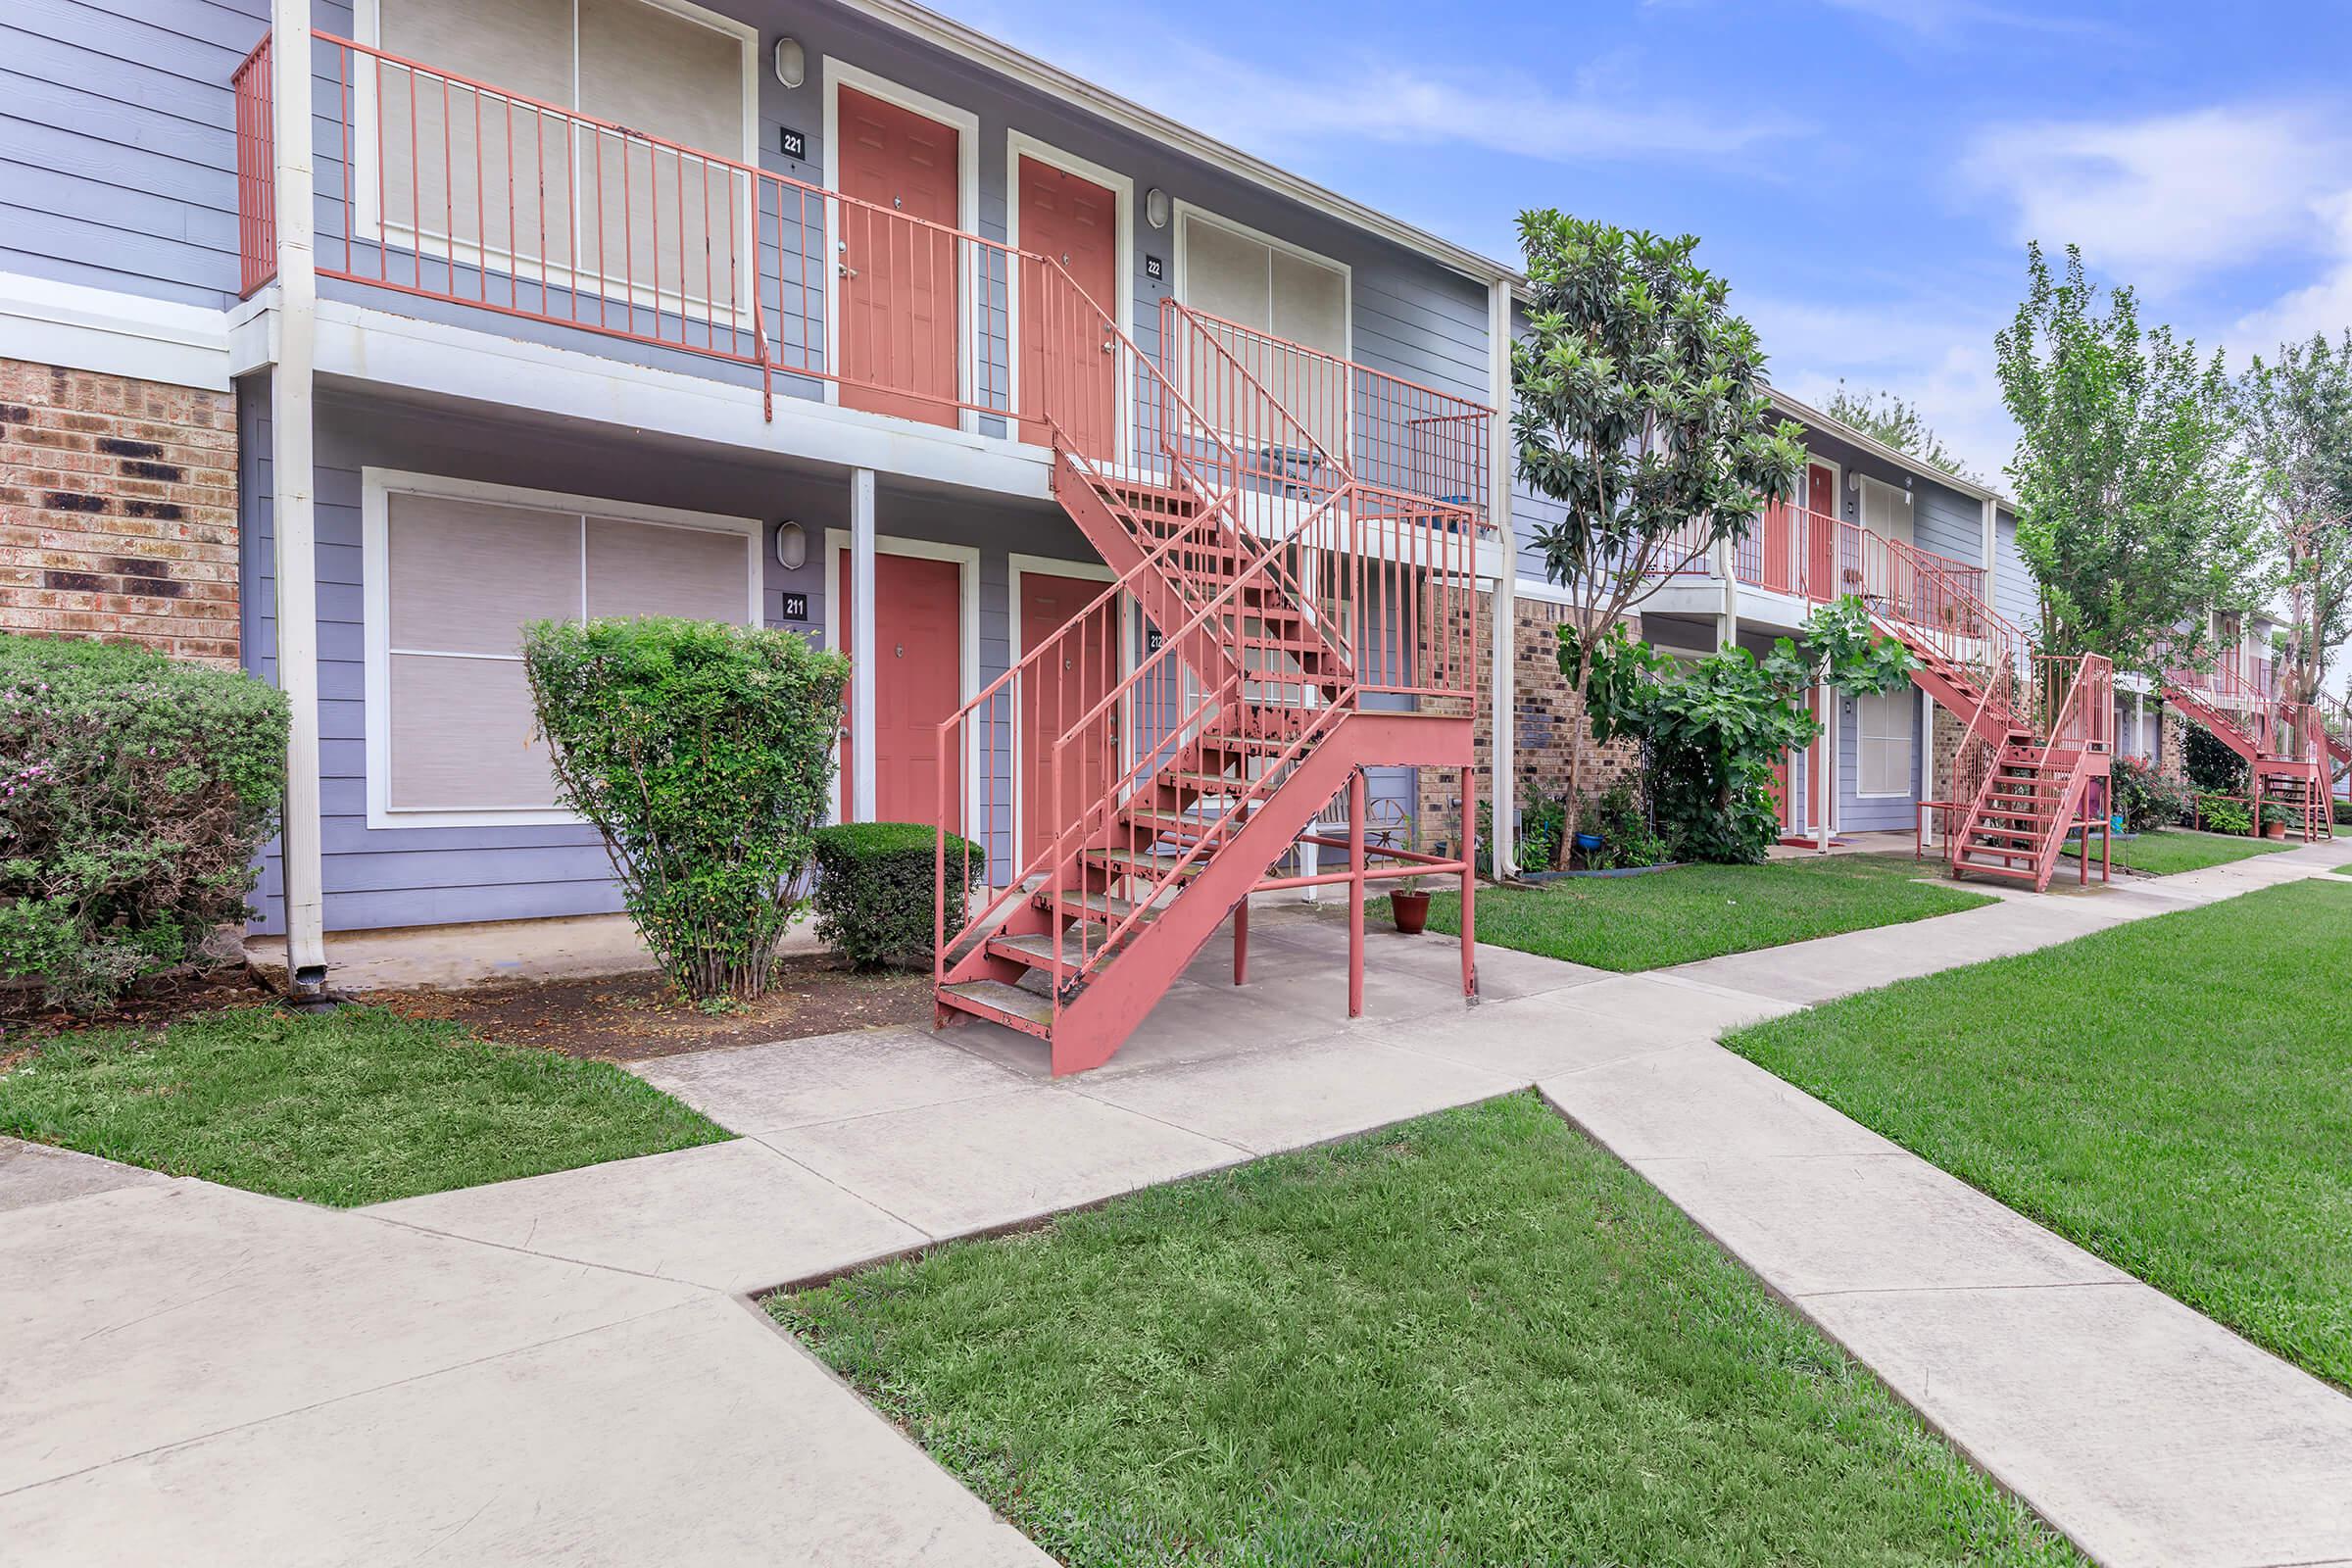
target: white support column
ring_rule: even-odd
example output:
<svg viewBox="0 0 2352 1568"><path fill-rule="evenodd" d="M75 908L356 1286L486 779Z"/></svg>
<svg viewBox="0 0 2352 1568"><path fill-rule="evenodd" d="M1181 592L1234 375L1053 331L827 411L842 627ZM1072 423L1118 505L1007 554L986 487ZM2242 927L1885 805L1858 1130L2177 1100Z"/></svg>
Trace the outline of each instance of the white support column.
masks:
<svg viewBox="0 0 2352 1568"><path fill-rule="evenodd" d="M287 780L280 842L290 982L296 993L315 993L324 986L314 425L313 390L317 293L314 250L311 0L272 0L273 170L278 352L270 381L273 569L277 681L290 706Z"/></svg>
<svg viewBox="0 0 2352 1568"><path fill-rule="evenodd" d="M1997 567L1997 503L1989 497L1982 503L1982 548L1984 572L1984 599L1987 606L1997 605L1995 590Z"/></svg>
<svg viewBox="0 0 2352 1568"><path fill-rule="evenodd" d="M1935 799L1936 757L1935 742L1936 708L1936 702L1914 686L1921 709L1921 767L1919 777L1919 793L1915 800ZM1936 842L1938 818L1931 812L1928 819L1929 843Z"/></svg>
<svg viewBox="0 0 2352 1568"><path fill-rule="evenodd" d="M1738 598L1739 584L1736 575L1733 544L1728 539L1718 541L1715 550L1715 567L1722 585L1722 606L1718 615L1718 652L1737 643L1740 622Z"/></svg>
<svg viewBox="0 0 2352 1568"><path fill-rule="evenodd" d="M851 604L852 637L852 754L853 791L851 820L862 822L875 819L877 756L875 721L875 688L881 672L877 662L875 569L876 542L876 479L873 469L853 469L851 492L852 539Z"/></svg>
<svg viewBox="0 0 2352 1568"><path fill-rule="evenodd" d="M1510 424L1512 401L1509 348L1511 341L1511 285L1498 279L1490 286L1489 337L1490 402L1494 411L1490 427L1489 514L1501 554L1492 598L1491 698L1492 825L1490 846L1494 870L1498 879L1514 861L1516 792L1515 679L1516 630L1515 581L1519 559L1512 501L1515 466Z"/></svg>
<svg viewBox="0 0 2352 1568"><path fill-rule="evenodd" d="M2132 756L2143 760L2153 759L2153 745L2148 741L2145 723L2145 692L2143 688L2134 691L2134 718Z"/></svg>

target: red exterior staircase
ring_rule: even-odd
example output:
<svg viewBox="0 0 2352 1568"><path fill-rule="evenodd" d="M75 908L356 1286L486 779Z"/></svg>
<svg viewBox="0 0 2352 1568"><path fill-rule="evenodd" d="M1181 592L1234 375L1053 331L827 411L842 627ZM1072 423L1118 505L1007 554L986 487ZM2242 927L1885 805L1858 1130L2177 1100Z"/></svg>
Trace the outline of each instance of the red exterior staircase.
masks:
<svg viewBox="0 0 2352 1568"><path fill-rule="evenodd" d="M2262 833L2262 807L2281 806L2307 841L2332 838L2332 762L2352 759L2343 743L2328 733L2321 710L2315 706L2282 700L2250 673L2239 659L2226 654L2217 660L2169 659L2161 682L2165 698L2245 760L2255 790L2250 831Z"/></svg>
<svg viewBox="0 0 2352 1568"><path fill-rule="evenodd" d="M1089 312L1138 407L1125 452L1089 456L1071 436L1049 385L1043 415L1054 437L1054 494L1116 576L1104 593L941 726L941 800L962 800L960 822L941 821L935 996L942 1026L980 1017L1045 1041L1056 1076L1106 1061L1228 917L1236 922L1238 980L1250 894L1265 888L1342 882L1359 907L1369 882L1416 873L1460 883L1464 986L1471 997L1475 798L1465 786L1456 856L1366 843L1364 769L1375 764L1454 767L1468 786L1477 650L1476 549L1484 514L1468 485L1439 496L1434 472L1410 490L1368 481L1350 466L1354 446L1390 455L1414 432L1348 430L1324 411L1354 367L1165 304L1158 360L1145 355L1049 262L1050 312ZM1274 876L1339 794L1349 797L1347 871ZM953 838L990 848L994 880L966 854L966 906L950 908L948 861ZM1108 633L1132 605L1158 640L1128 668ZM1044 763L1047 787L1011 838L1004 808L1024 770ZM1351 922L1350 1011L1361 1007L1361 912ZM1315 414L1302 420L1268 384L1309 388ZM1106 694L1073 712L1070 686ZM1092 685L1072 680L1077 670L1109 674ZM1449 415L1448 453L1462 440Z"/></svg>
<svg viewBox="0 0 2352 1568"><path fill-rule="evenodd" d="M2025 635L1981 598L1982 573L1848 524L1840 537L1841 580L1861 597L1879 630L1902 643L1915 659L1914 682L1966 725L1954 772L1954 800L1967 802L1947 842L1950 873L2017 881L2046 891L2068 834L2083 826L2111 766L2113 744L2112 664L2100 655L2065 660L2033 655Z"/></svg>

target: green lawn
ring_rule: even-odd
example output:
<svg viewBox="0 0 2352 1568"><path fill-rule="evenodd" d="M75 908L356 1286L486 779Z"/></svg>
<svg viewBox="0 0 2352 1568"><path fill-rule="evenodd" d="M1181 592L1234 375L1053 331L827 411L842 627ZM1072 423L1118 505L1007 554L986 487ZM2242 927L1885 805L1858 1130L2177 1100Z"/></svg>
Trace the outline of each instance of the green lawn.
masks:
<svg viewBox="0 0 2352 1568"><path fill-rule="evenodd" d="M1795 1564L2060 1563L2081 1559L1923 1426L1869 1375L1792 1316L1656 1192L1528 1096L1514 1096L1337 1145L1133 1195L1028 1234L953 1246L768 1302L769 1310L963 1481L1069 1568L1277 1565Z"/></svg>
<svg viewBox="0 0 2352 1568"><path fill-rule="evenodd" d="M1640 877L1570 879L1534 889L1483 889L1476 902L1478 941L1614 971L1638 971L1953 912L1993 901L1942 880L1943 862L1936 858L1916 862L1907 856L1857 855L1773 861L1753 866L1691 865ZM1459 895L1440 894L1432 900L1431 928L1459 935Z"/></svg>
<svg viewBox="0 0 2352 1568"><path fill-rule="evenodd" d="M477 1041L450 1024L406 1019L374 1007L300 1017L259 1006L220 1011L154 1030L99 1031L58 1038L0 1077L0 1132L143 1166L324 1204L355 1205L695 1146L730 1136L711 1121L613 1065Z"/></svg>
<svg viewBox="0 0 2352 1568"><path fill-rule="evenodd" d="M1726 1045L2085 1248L2318 1374L2352 1389L2352 887L2305 880L2102 932L2040 952L1900 983L1732 1034Z"/></svg>
<svg viewBox="0 0 2352 1568"><path fill-rule="evenodd" d="M2293 847L2286 842L2184 829L2165 829L2140 835L2132 840L2116 839L2112 855L2115 865L2160 876L2194 870L2278 852ZM2095 838L2090 845L2093 871L2097 868L2099 846ZM2062 858L2073 858L2078 847L2071 843L2061 851Z"/></svg>

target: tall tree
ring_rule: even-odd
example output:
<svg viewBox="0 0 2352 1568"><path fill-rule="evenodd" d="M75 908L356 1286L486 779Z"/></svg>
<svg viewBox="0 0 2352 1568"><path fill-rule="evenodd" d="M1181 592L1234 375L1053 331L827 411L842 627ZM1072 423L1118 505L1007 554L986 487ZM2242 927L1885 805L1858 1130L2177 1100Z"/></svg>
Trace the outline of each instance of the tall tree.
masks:
<svg viewBox="0 0 2352 1568"><path fill-rule="evenodd" d="M1974 478L1960 458L1952 453L1928 422L1916 404L1889 391L1850 393L1841 378L1825 411L1834 418L1876 437L1883 442L1957 477Z"/></svg>
<svg viewBox="0 0 2352 1568"><path fill-rule="evenodd" d="M1516 475L1558 508L1557 519L1533 532L1548 577L1568 590L1578 626L1591 633L1615 624L1681 567L1705 559L1720 541L1744 538L1767 505L1791 495L1804 459L1796 424L1768 425L1764 358L1751 323L1730 312L1728 284L1692 262L1696 237L1667 238L1544 210L1523 213L1518 222L1530 290L1529 333L1512 347ZM1584 725L1570 725L1562 858L1576 828L1589 747ZM1596 636L1564 636L1560 662L1574 691L1585 694L1592 674Z"/></svg>
<svg viewBox="0 0 2352 1568"><path fill-rule="evenodd" d="M2239 385L2239 399L2270 544L2287 600L2288 622L2283 651L2290 699L2307 704L2319 700L2331 656L2352 629L2352 328L2336 346L2318 333L2306 344L2285 344L2273 362L2255 358Z"/></svg>
<svg viewBox="0 0 2352 1568"><path fill-rule="evenodd" d="M2101 291L2086 281L2080 250L2070 245L2063 279L2055 277L2038 245L2029 247L2030 290L2011 326L1997 334L1998 371L2006 406L2021 430L2015 458L2007 469L2018 500L2018 546L2036 581L2042 649L2054 655L2105 654L2126 669L2149 670L2181 630L2200 624L2207 610L2249 609L2263 593L2256 507L2236 425L2234 397L2219 353L2201 361L2192 341L2175 339L2169 327L2141 328L2131 287Z"/></svg>

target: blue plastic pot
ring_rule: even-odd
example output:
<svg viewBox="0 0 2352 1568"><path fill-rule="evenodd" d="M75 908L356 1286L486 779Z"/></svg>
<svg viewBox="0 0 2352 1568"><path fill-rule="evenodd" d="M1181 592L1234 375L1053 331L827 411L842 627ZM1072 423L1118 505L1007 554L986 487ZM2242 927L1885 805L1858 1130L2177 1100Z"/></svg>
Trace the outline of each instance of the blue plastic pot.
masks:
<svg viewBox="0 0 2352 1568"><path fill-rule="evenodd" d="M1580 832L1574 836L1575 847L1583 851L1589 852L1599 848L1603 842L1601 835Z"/></svg>

